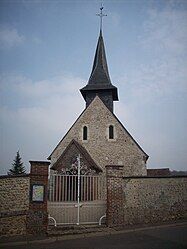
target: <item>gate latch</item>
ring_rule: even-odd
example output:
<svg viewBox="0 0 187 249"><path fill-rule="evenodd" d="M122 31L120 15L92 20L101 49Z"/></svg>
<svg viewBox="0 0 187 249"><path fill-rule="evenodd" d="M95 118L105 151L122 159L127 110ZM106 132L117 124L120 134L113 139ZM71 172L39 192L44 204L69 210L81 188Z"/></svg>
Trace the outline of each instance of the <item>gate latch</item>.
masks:
<svg viewBox="0 0 187 249"><path fill-rule="evenodd" d="M84 205L82 204L75 204L75 206L76 208L81 207Z"/></svg>

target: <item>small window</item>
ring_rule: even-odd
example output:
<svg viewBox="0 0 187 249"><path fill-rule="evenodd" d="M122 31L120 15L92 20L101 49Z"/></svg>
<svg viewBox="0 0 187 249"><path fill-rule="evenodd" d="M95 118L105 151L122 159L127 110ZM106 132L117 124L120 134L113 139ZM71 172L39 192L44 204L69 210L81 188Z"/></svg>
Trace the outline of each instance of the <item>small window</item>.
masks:
<svg viewBox="0 0 187 249"><path fill-rule="evenodd" d="M87 131L88 129L85 125L83 128L83 140L87 140L87 134L88 132Z"/></svg>
<svg viewBox="0 0 187 249"><path fill-rule="evenodd" d="M109 128L109 139L114 139L114 129L113 125L110 125Z"/></svg>

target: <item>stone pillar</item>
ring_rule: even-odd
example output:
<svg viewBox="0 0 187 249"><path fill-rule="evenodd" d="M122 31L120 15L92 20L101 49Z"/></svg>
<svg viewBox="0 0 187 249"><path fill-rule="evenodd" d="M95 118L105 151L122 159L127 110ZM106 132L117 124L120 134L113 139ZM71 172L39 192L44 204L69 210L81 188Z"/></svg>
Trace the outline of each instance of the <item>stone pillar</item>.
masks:
<svg viewBox="0 0 187 249"><path fill-rule="evenodd" d="M38 235L45 234L47 230L48 220L47 206L48 192L48 169L50 162L42 161L30 161L31 166L30 175L30 192L29 211L27 217L27 234L36 234Z"/></svg>
<svg viewBox="0 0 187 249"><path fill-rule="evenodd" d="M107 188L107 213L106 219L108 227L121 226L124 224L124 201L123 182L123 166L115 165L110 165L106 166Z"/></svg>

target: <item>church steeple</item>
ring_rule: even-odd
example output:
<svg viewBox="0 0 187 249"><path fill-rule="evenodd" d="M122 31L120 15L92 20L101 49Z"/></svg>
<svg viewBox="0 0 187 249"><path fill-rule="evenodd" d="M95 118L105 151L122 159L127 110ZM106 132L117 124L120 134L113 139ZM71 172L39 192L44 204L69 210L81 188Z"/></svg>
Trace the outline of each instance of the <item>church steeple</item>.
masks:
<svg viewBox="0 0 187 249"><path fill-rule="evenodd" d="M101 86L102 85L107 85L111 84L110 76L109 75L107 63L105 51L103 38L102 36L102 32L100 29L100 33L97 45L94 61L92 70L88 83L89 84L93 85L96 84Z"/></svg>
<svg viewBox="0 0 187 249"><path fill-rule="evenodd" d="M96 50L94 59L93 66L89 80L87 85L81 89L80 90L86 102L86 107L90 104L95 97L97 95L98 95L109 109L113 112L113 101L117 101L118 100L118 96L117 89L116 87L112 85L109 74L108 69L105 51L104 42L102 34L102 26L100 26L100 32L99 36ZM102 11L100 14L101 18L103 16Z"/></svg>

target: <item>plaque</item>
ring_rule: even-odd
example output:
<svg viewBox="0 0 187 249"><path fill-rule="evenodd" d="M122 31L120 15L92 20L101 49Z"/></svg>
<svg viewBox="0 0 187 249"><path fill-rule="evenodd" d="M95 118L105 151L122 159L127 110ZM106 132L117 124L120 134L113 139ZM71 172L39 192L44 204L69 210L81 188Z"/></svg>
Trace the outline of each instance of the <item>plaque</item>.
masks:
<svg viewBox="0 0 187 249"><path fill-rule="evenodd" d="M35 202L43 202L44 200L44 185L34 184L32 187L32 201Z"/></svg>

